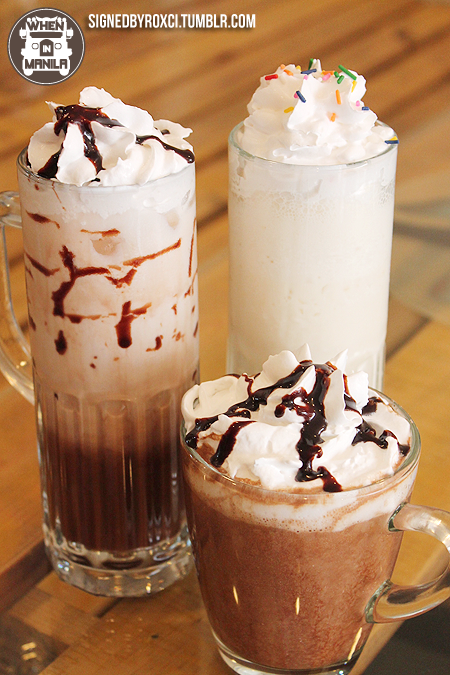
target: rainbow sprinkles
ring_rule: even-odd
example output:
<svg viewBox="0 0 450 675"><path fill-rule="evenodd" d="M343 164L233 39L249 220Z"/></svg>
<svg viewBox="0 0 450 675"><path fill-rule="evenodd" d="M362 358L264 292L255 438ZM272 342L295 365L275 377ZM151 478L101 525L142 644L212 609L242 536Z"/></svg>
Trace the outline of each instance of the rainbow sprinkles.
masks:
<svg viewBox="0 0 450 675"><path fill-rule="evenodd" d="M303 77L303 81L307 80L309 75L317 74L316 79L323 83L328 81L333 74L338 85L343 83L346 75L351 81L351 94L355 90L358 79L358 74L341 65L338 66L339 70L329 71L331 70L323 70L314 66L321 63L316 59L310 59L308 69L303 71L299 65L295 67ZM371 109L367 105L362 105L362 101L356 99L355 106L362 112L366 112ZM301 87L294 92L294 97L304 103L306 103L306 97L302 94ZM388 145L398 144L398 140L397 135L385 140ZM268 81L278 79L279 73L273 73L270 75L265 75L264 79ZM336 89L335 93L336 97L336 103L342 106L342 99L340 90ZM292 71L287 69L283 62L278 69L293 77ZM335 122L338 117L336 110L329 113L330 121ZM286 114L295 111L295 106L289 106L283 110Z"/></svg>
<svg viewBox="0 0 450 675"><path fill-rule="evenodd" d="M399 141L393 129L379 121L375 112L362 102L367 88L365 78L341 64L334 70L324 70L319 59L310 59L308 66L303 68L293 63L281 64L275 71L260 78L260 85L253 95L248 107L249 114L238 133L238 140L244 150L256 156L278 162L305 165L338 165L362 161L384 153L388 146L396 145Z"/></svg>

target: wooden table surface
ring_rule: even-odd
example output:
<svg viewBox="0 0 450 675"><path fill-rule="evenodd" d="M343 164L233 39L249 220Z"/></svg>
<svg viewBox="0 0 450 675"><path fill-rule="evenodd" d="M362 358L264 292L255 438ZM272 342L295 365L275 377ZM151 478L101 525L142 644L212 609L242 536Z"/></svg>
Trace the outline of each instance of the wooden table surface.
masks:
<svg viewBox="0 0 450 675"><path fill-rule="evenodd" d="M50 118L44 99L66 104L75 103L84 85L99 85L130 104L148 109L155 118L170 118L192 128L197 161L199 246L201 373L204 380L224 374L227 321L227 136L232 127L246 115L246 105L263 74L273 72L281 62L307 65L311 56L319 57L327 70L343 64L365 75L369 87L364 102L396 130L400 139L396 216L385 391L409 411L417 423L423 439L423 453L413 501L450 510L450 457L448 437L450 386L450 325L445 311L450 303L450 133L450 4L418 0L315 0L248 1L136 0L125 7L128 12L242 13L255 14L256 28L229 30L104 30L88 28L88 13L121 13L125 6L117 1L70 0L57 4L79 22L86 39L85 59L76 74L63 83L51 87L31 84L14 72L5 51L8 33L20 15L38 6L34 2L0 4L0 190L16 188L15 159L33 132ZM62 583L49 569L42 546L40 495L33 408L2 379L0 383L0 618L0 673L60 675L197 674L225 675L228 671L214 648L194 575L154 598L117 601L93 597ZM403 583L426 579L444 566L444 548L413 535L405 537L394 579ZM27 327L20 238L15 234L10 240L12 290L19 322ZM390 636L395 627L377 627L353 673L360 673ZM438 300L417 300L428 278L417 281L423 268L437 275L430 291Z"/></svg>

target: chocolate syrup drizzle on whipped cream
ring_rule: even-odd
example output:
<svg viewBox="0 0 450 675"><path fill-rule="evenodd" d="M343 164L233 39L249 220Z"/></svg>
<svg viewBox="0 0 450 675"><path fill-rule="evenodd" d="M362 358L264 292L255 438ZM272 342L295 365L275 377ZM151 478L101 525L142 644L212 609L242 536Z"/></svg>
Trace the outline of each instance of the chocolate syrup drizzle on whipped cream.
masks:
<svg viewBox="0 0 450 675"><path fill-rule="evenodd" d="M330 384L330 374L336 369L331 363L315 365L316 377L314 387L309 394L302 388L286 395L275 409L275 416L279 418L283 416L286 410L292 410L305 419L296 447L303 466L298 470L295 480L299 482L306 482L320 478L323 483L323 489L327 492L342 492L342 487L325 467L319 466L316 471L312 467L313 460L322 456L320 444L323 440L321 435L328 425L324 410L324 400ZM267 387L251 392L251 387L255 378L248 378L248 398L244 401L232 405L224 414L230 417L240 417L249 418L251 413L258 410L261 405L266 405L270 394L277 389L291 389L299 380L305 371L314 364L308 360L302 362L287 376ZM250 419L234 421L222 436L216 451L209 461L213 466L220 467L233 450L240 429L254 421ZM387 448L387 436L395 436L389 431L385 431L377 438L375 430L364 419L357 429L353 445L361 441L371 441L383 448ZM185 443L192 449L197 449L199 433L208 430L220 417L216 415L211 417L195 419L194 428L186 434ZM367 412L374 412L380 399L372 396L364 409ZM356 403L346 391L345 397L346 409L356 410ZM399 445L400 452L406 455L410 447Z"/></svg>
<svg viewBox="0 0 450 675"><path fill-rule="evenodd" d="M85 107L77 104L66 106L59 106L54 110L57 120L54 125L54 132L57 137L62 131L66 134L69 123L76 124L79 128L83 138L84 146L84 154L93 164L97 173L103 169L102 157L95 143L95 136L91 126L93 121L110 128L115 126L124 127L119 121L110 118L98 108ZM189 163L193 163L195 159L193 152L188 149L181 149L170 145L155 135L136 136L136 143L142 145L145 140L157 140L166 151L173 151L185 159ZM37 172L39 176L49 179L55 178L57 173L59 159L62 147L50 157L45 165Z"/></svg>

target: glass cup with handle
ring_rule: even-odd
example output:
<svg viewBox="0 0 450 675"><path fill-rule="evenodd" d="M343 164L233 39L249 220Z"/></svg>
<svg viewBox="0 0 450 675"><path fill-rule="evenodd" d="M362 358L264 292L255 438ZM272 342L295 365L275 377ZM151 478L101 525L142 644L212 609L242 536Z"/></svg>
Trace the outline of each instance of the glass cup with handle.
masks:
<svg viewBox="0 0 450 675"><path fill-rule="evenodd" d="M216 468L198 451L186 443L184 425L182 429L183 448L182 453L188 520L201 592L220 655L232 669L243 675L347 675L356 663L374 624L397 621L418 615L435 607L450 596L450 557L443 573L437 578L423 585L403 586L393 583L391 579L404 531L422 532L442 541L450 556L450 513L438 509L410 504L409 500L416 476L420 452L420 437L416 426L407 413L387 397L372 390L409 422L411 433L410 449L403 462L393 474L366 486L334 492L300 490L270 490L230 476Z"/></svg>
<svg viewBox="0 0 450 675"><path fill-rule="evenodd" d="M198 316L194 162L179 172L141 185L107 187L95 184L78 187L39 177L28 167L25 149L18 158L19 195L4 192L1 197L3 240L6 226L22 227L29 317L30 345L25 339L12 310L5 247L1 292L3 328L0 343L0 367L10 383L35 405L44 515L44 532L47 551L58 575L69 583L96 594L121 596L150 594L162 589L187 573L192 563L179 475L180 396L198 377Z"/></svg>

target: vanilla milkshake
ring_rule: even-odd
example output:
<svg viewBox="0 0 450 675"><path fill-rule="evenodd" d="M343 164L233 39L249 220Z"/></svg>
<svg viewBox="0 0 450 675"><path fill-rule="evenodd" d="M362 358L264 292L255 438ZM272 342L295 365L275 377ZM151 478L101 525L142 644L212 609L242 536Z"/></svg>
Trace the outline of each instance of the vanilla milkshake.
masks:
<svg viewBox="0 0 450 675"><path fill-rule="evenodd" d="M186 573L190 565L189 546L179 479L178 443L181 395L198 379L198 318L194 154L185 138L191 131L166 120L154 121L147 112L124 104L103 91L90 86L82 91L79 104L67 106L49 104L55 118L32 137L28 148L19 159L19 185L22 213L30 331L43 492L45 544L60 577L89 591L109 595L138 595L156 592Z"/></svg>
<svg viewBox="0 0 450 675"><path fill-rule="evenodd" d="M299 342L307 341L319 361L348 348L348 368L351 373L362 368L368 373L371 385L381 389L384 368L397 146L398 142L392 129L378 122L375 114L364 105L365 80L362 76L340 67L338 71L324 71L318 60L313 60L307 70L294 65L282 65L273 73L261 78L261 83L248 106L249 117L231 132L229 144L230 305L229 319L228 372L255 372L268 354L274 354L285 348L295 349Z"/></svg>
<svg viewBox="0 0 450 675"><path fill-rule="evenodd" d="M401 533L389 531L388 522L399 505L409 500L416 472L419 441L416 426L393 402L368 387L366 373L344 375L346 353L324 364L314 364L306 346L294 354L286 350L268 360L258 376L229 376L193 387L183 398L182 407L186 430L183 456L188 516L202 595L221 655L236 672L257 673L281 672L347 673L355 662L372 628L366 617L368 602L391 575L401 540Z"/></svg>

